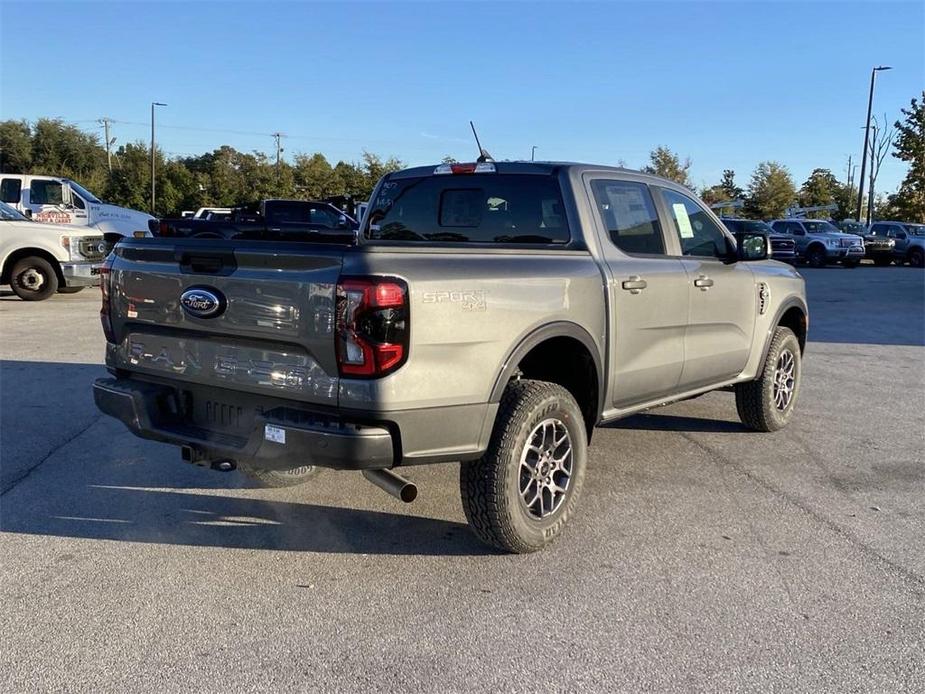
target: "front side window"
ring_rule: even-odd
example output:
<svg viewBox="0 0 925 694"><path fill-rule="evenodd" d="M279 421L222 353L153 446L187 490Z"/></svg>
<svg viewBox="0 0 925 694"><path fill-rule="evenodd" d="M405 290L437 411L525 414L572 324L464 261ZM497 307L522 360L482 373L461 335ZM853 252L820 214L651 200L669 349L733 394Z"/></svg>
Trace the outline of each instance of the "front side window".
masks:
<svg viewBox="0 0 925 694"><path fill-rule="evenodd" d="M840 233L839 229L828 221L806 221L804 224L808 231L812 233Z"/></svg>
<svg viewBox="0 0 925 694"><path fill-rule="evenodd" d="M558 179L553 175L482 173L459 175L434 175L384 180L367 213L364 235L368 240L518 244L566 244L570 237Z"/></svg>
<svg viewBox="0 0 925 694"><path fill-rule="evenodd" d="M621 250L630 254L663 255L665 251L663 236L651 193L647 185L638 182L615 180L594 180L592 185L596 206L612 243Z"/></svg>
<svg viewBox="0 0 925 694"><path fill-rule="evenodd" d="M59 182L50 180L32 180L30 187L30 203L40 205L59 205L63 204L63 184Z"/></svg>
<svg viewBox="0 0 925 694"><path fill-rule="evenodd" d="M727 237L721 228L711 218L704 208L687 196L670 189L662 189L662 193L674 223L675 230L681 245L682 255L687 256L725 258L728 254Z"/></svg>
<svg viewBox="0 0 925 694"><path fill-rule="evenodd" d="M19 203L21 194L21 182L19 179L5 178L0 181L0 201L7 203Z"/></svg>

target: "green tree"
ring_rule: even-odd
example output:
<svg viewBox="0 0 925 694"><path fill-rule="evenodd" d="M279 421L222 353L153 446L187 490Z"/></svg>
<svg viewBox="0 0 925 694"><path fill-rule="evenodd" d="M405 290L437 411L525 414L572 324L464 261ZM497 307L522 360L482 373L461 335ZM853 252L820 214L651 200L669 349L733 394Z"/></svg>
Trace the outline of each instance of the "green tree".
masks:
<svg viewBox="0 0 925 694"><path fill-rule="evenodd" d="M299 197L306 199L321 199L328 196L341 194L342 188L333 168L325 157L319 153L311 155L300 154L295 157L294 172L295 184Z"/></svg>
<svg viewBox="0 0 925 694"><path fill-rule="evenodd" d="M30 173L63 176L74 179L92 191L97 191L105 187L107 175L105 150L100 144L96 135L83 132L75 126L66 124L59 119L38 119L33 128L31 163Z"/></svg>
<svg viewBox="0 0 925 694"><path fill-rule="evenodd" d="M31 129L27 121L7 120L0 122L0 171L11 173L22 173L31 172L32 156L32 134Z"/></svg>
<svg viewBox="0 0 925 694"><path fill-rule="evenodd" d="M334 174L337 185L338 194L351 196L357 200L362 200L367 199L371 191L367 189L367 182L366 177L361 167L357 164L339 161L334 168Z"/></svg>
<svg viewBox="0 0 925 694"><path fill-rule="evenodd" d="M398 158L391 157L384 161L378 155L365 151L362 154L363 160L363 166L366 182L362 197L368 198L379 179L387 173L393 172L399 170L405 166Z"/></svg>
<svg viewBox="0 0 925 694"><path fill-rule="evenodd" d="M744 194L744 190L735 183L735 174L734 170L725 169L723 173L720 185L725 195L731 200L737 200L742 198Z"/></svg>
<svg viewBox="0 0 925 694"><path fill-rule="evenodd" d="M644 172L660 176L690 188L689 170L692 163L688 157L682 162L678 155L665 146L659 146L650 153L650 163L643 167Z"/></svg>
<svg viewBox="0 0 925 694"><path fill-rule="evenodd" d="M909 164L909 169L897 192L889 198L888 208L891 215L902 220L925 223L925 90L920 101L913 97L909 109L902 109L904 120L895 122L896 134L893 156Z"/></svg>
<svg viewBox="0 0 925 694"><path fill-rule="evenodd" d="M745 209L749 216L759 219L769 219L782 216L786 209L796 200L796 190L790 174L786 167L776 162L766 161L758 165L752 175L749 183Z"/></svg>
<svg viewBox="0 0 925 694"><path fill-rule="evenodd" d="M840 184L836 177L830 170L823 168L815 168L799 190L798 199L801 206L808 207L829 205L835 203L835 196ZM826 211L808 213L809 217L824 219L829 217L830 213Z"/></svg>

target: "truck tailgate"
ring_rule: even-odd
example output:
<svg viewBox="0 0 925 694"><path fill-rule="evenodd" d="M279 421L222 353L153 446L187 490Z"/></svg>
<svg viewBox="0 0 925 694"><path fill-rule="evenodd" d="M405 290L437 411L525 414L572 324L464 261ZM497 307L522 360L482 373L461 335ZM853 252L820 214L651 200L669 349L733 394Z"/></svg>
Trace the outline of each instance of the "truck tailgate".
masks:
<svg viewBox="0 0 925 694"><path fill-rule="evenodd" d="M199 240L142 239L122 242L116 249L111 271L111 321L115 342L107 345L109 366L141 374L292 399L308 403L337 405L338 377L334 337L335 288L341 270L344 247L309 244L274 244L272 249L258 242ZM219 306L211 316L197 315L207 313L214 297Z"/></svg>

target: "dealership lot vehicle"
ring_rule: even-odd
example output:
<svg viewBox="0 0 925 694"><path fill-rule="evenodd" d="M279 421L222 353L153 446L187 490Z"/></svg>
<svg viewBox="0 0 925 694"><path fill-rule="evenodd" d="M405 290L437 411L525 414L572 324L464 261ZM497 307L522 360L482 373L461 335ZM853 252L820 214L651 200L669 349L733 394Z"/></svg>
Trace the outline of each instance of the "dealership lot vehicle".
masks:
<svg viewBox="0 0 925 694"><path fill-rule="evenodd" d="M358 225L354 219L330 203L314 201L271 199L232 208L227 212L206 213L201 216L185 217L150 221L150 229L156 236L174 238L237 239L291 241L305 241L322 234L328 235L330 240L351 241Z"/></svg>
<svg viewBox="0 0 925 694"><path fill-rule="evenodd" d="M692 681L703 691L918 691L925 675L922 623L925 515L921 505L925 305L921 272L908 267L885 270L864 265L851 272L804 269L812 318L798 416L776 435L746 432L727 393L712 393L596 429L579 512L549 552L499 558L469 535L455 487L457 466L422 466L407 471L423 492L411 507L369 487L359 473L320 473L310 485L287 489L259 489L242 474L177 465L175 448L135 437L118 422L95 411L88 383L103 374L97 289L30 306L1 291L0 388L3 430L0 542L0 686L5 692L98 691L202 691L381 691L390 687L421 692L505 690L537 664L525 641L544 648L549 690L690 692ZM566 614L569 619L550 624L550 614ZM46 339L65 332L68 341Z"/></svg>
<svg viewBox="0 0 925 694"><path fill-rule="evenodd" d="M914 267L925 267L925 225L888 221L871 224L870 235L881 239L885 238L892 243L892 257L898 266L907 262Z"/></svg>
<svg viewBox="0 0 925 694"><path fill-rule="evenodd" d="M767 235L746 231L733 236L687 189L665 180L619 169L589 165L479 162L414 168L384 176L372 197L361 239L353 245L326 238L303 244L172 238L126 240L117 247L103 269L101 314L111 377L95 382L96 404L142 437L179 444L184 459L224 470L239 465L276 485L309 480L315 466L364 471L371 481L408 502L417 490L392 470L413 465L462 461L459 490L470 525L483 542L514 552L536 551L557 537L578 504L592 427L653 407L725 387L733 388L741 420L751 429L774 432L791 421L799 391L808 318L802 278L791 267L767 260Z"/></svg>
<svg viewBox="0 0 925 694"><path fill-rule="evenodd" d="M795 264L797 257L795 249L796 246L792 236L775 233L767 223L761 221L722 217L722 221L728 230L733 233L746 231L764 233L769 239L772 259L791 264Z"/></svg>
<svg viewBox="0 0 925 694"><path fill-rule="evenodd" d="M100 282L95 266L104 258L103 237L88 231L81 233L80 228L38 223L30 220L5 203L0 202L0 284L9 284L16 295L23 300L36 301L47 299L57 293L75 293L87 286L95 286Z"/></svg>
<svg viewBox="0 0 925 694"><path fill-rule="evenodd" d="M854 268L865 255L864 242L859 236L842 232L830 222L819 220L793 219L779 219L769 223L775 232L792 236L795 242L797 255L812 267L822 267L830 263L839 263L848 268Z"/></svg>
<svg viewBox="0 0 925 694"><path fill-rule="evenodd" d="M129 236L140 237L149 236L148 223L153 217L145 213L104 202L74 181L63 177L2 173L0 177L0 201L8 204L35 221L75 227L86 227L96 233L122 237Z"/></svg>

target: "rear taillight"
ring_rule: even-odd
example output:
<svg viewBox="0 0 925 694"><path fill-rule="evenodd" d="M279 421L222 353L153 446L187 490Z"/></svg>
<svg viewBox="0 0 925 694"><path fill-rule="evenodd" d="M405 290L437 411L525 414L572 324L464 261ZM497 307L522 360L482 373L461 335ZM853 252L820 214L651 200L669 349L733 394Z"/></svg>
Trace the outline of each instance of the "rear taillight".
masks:
<svg viewBox="0 0 925 694"><path fill-rule="evenodd" d="M409 330L409 307L407 286L402 280L384 277L368 277L364 278L342 278L337 285L336 322L336 351L339 371L342 376L373 378L384 376L394 371L403 364L407 357Z"/></svg>
<svg viewBox="0 0 925 694"><path fill-rule="evenodd" d="M107 341L111 343L116 342L112 327L111 314L111 271L113 260L113 256L111 253L99 267L101 296L101 303L100 318L103 331Z"/></svg>

